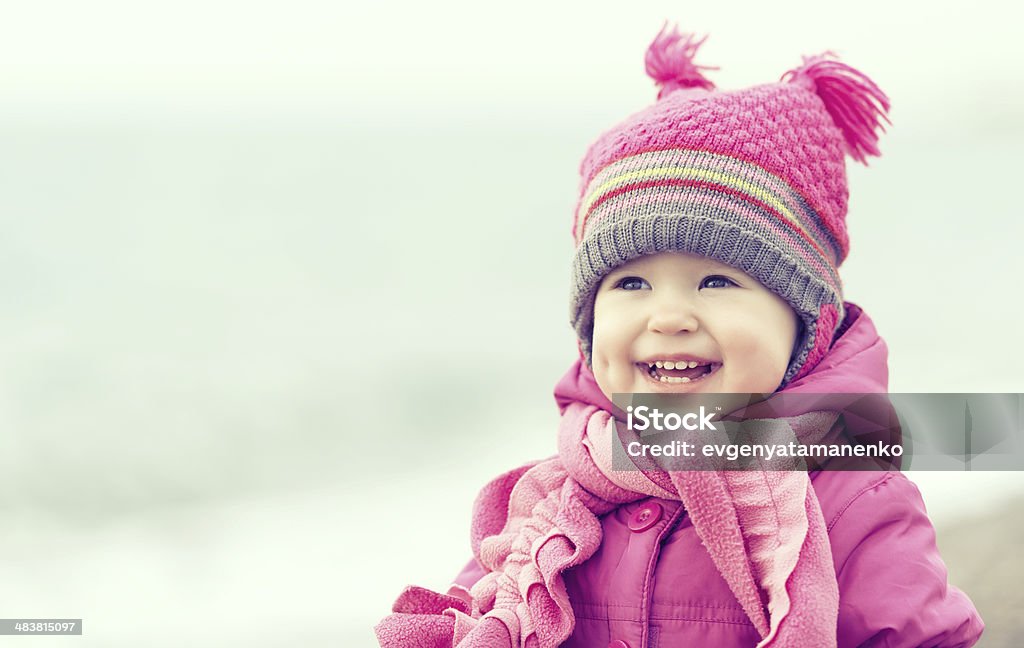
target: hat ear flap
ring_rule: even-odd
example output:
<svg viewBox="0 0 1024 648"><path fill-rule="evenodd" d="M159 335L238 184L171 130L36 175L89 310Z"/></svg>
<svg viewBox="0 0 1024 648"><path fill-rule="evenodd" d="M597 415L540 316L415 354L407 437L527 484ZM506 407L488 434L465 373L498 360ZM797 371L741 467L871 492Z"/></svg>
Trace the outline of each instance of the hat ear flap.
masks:
<svg viewBox="0 0 1024 648"><path fill-rule="evenodd" d="M866 155L880 156L877 129L885 130L882 121L892 125L887 116L890 106L889 99L870 78L853 68L837 60L828 60L836 55L830 51L813 57L804 57L804 65L783 74L782 80L806 85L819 96L832 119L843 135L845 152L854 159L866 165Z"/></svg>

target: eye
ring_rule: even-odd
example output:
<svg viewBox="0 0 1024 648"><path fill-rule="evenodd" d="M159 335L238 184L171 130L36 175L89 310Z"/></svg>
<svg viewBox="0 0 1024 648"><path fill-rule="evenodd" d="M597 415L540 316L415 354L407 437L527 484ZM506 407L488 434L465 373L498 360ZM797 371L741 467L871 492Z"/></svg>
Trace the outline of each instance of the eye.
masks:
<svg viewBox="0 0 1024 648"><path fill-rule="evenodd" d="M737 285L735 282L727 277L719 275L713 275L711 276L705 277L701 283L701 288L724 288Z"/></svg>
<svg viewBox="0 0 1024 648"><path fill-rule="evenodd" d="M629 276L621 279L614 286L618 288L629 291L641 290L647 288L651 288L647 281L639 277L633 276Z"/></svg>

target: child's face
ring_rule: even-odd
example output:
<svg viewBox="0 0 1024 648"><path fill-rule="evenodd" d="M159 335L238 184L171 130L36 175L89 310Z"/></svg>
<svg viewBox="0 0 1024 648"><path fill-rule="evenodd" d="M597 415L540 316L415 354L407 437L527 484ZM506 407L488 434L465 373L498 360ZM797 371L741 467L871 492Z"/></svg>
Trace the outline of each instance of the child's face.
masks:
<svg viewBox="0 0 1024 648"><path fill-rule="evenodd" d="M592 366L599 387L610 398L613 393L662 392L773 393L782 381L789 363L798 328L798 317L787 303L744 272L709 258L674 252L643 256L616 268L603 279L595 297ZM685 369L651 368L652 362L686 362ZM694 360L699 366L689 368Z"/></svg>

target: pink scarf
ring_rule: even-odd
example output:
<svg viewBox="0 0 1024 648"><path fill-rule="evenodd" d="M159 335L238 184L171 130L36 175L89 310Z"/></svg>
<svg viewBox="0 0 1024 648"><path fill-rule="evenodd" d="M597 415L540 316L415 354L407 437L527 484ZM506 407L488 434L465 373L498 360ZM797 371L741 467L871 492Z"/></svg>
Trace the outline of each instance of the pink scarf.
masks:
<svg viewBox="0 0 1024 648"><path fill-rule="evenodd" d="M611 444L617 442L610 405L588 368L577 361L554 390L562 415L559 431L559 455L530 467L513 483L506 512L481 509L482 492L474 520L474 547L479 563L489 572L469 591L455 587L445 595L414 587L406 589L376 630L381 646L424 646L450 648L556 647L572 634L575 619L561 574L587 560L600 546L602 529L599 517L622 504L653 496L681 501L714 562L762 638L757 647L835 646L839 595L825 523L807 472L798 471L699 471L667 472L645 465L643 471L612 471ZM835 411L786 411L782 418L764 420L768 434L785 434L805 443L834 442L838 433ZM805 380L776 394L808 391Z"/></svg>

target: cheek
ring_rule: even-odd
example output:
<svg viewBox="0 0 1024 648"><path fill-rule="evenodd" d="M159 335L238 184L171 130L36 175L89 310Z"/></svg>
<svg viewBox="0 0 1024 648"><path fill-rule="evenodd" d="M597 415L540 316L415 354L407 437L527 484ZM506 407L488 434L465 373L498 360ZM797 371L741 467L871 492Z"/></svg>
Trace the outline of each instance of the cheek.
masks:
<svg viewBox="0 0 1024 648"><path fill-rule="evenodd" d="M617 355L621 355L626 336L623 318L614 305L604 304L599 300L595 305L594 314L594 324L592 336L592 357L595 364L600 360L606 363L612 362Z"/></svg>
<svg viewBox="0 0 1024 648"><path fill-rule="evenodd" d="M795 351L803 326L798 315L786 304L784 311L779 314L777 325L777 336L778 344L776 348L778 360L783 364L782 370L784 374Z"/></svg>
<svg viewBox="0 0 1024 648"><path fill-rule="evenodd" d="M727 341L723 348L726 362L732 365L732 374L738 378L742 377L745 382L752 380L759 384L760 389L743 391L770 391L780 382L788 366L796 339L796 316L787 307L786 311L769 312L757 318L745 317L742 325L731 324L723 328L723 339ZM769 388L764 386L769 382L773 383Z"/></svg>
<svg viewBox="0 0 1024 648"><path fill-rule="evenodd" d="M756 375L763 374L775 363L774 357L775 353L765 347L765 342L756 332L748 329L735 332L732 338L733 342L728 349L726 362L732 364L735 373L746 375L752 374Z"/></svg>
<svg viewBox="0 0 1024 648"><path fill-rule="evenodd" d="M595 331L591 352L591 369L598 387L607 398L611 399L611 393L615 393L617 382L615 379L609 354L606 346L602 344Z"/></svg>
<svg viewBox="0 0 1024 648"><path fill-rule="evenodd" d="M758 391L774 391L784 376L792 355L797 330L795 315L790 312L775 313L761 320L764 324L762 328L756 328L748 331L747 352L752 360L749 365L749 371L745 372L748 378L758 381Z"/></svg>
<svg viewBox="0 0 1024 648"><path fill-rule="evenodd" d="M591 359L592 370L600 385L609 382L614 369L622 354L621 345L613 331L605 320L600 326L596 321L592 338Z"/></svg>
<svg viewBox="0 0 1024 648"><path fill-rule="evenodd" d="M632 391L631 374L633 367L630 361L630 355L633 332L628 318L613 308L595 309L595 322L592 336L591 365L596 380L603 393L610 399L612 393Z"/></svg>

